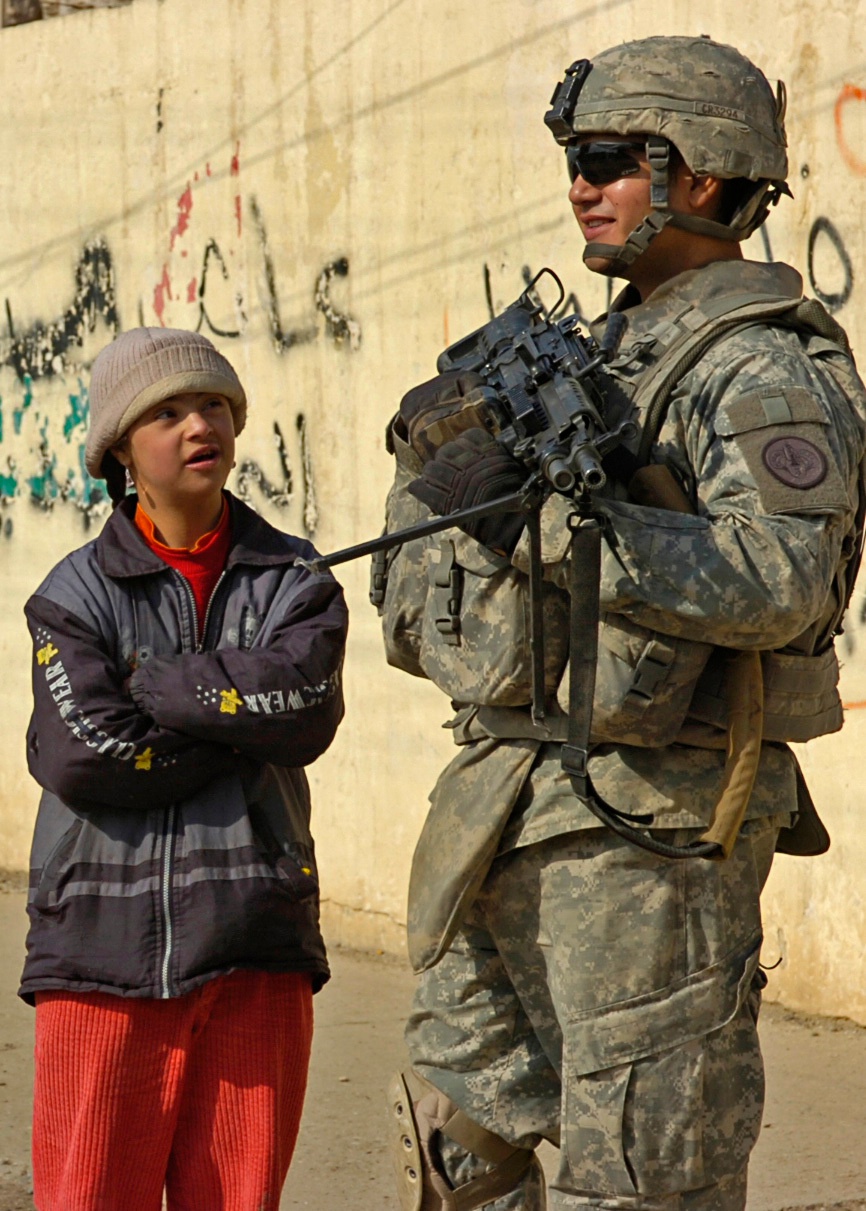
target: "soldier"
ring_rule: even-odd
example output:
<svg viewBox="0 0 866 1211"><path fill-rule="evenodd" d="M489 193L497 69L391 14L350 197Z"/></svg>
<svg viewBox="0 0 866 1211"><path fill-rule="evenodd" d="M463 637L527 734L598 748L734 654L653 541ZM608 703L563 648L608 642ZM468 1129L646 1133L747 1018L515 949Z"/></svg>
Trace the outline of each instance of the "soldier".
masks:
<svg viewBox="0 0 866 1211"><path fill-rule="evenodd" d="M534 1148L545 1138L562 1149L550 1205L562 1211L597 1207L654 1211L742 1211L748 1164L761 1122L764 1079L755 1023L762 989L760 894L775 851L819 853L829 844L787 741L809 739L842 726L833 643L856 575L863 525L866 400L844 333L819 304L803 299L800 274L786 264L747 262L740 248L786 189L785 93L738 51L707 39L654 37L616 47L570 67L545 120L565 152L587 268L627 282L612 306L628 323L610 370L610 405L630 409L639 429L595 503L605 520L598 599L601 613L586 779L562 755L570 718L587 710L567 692L569 598L584 593L567 525L573 502L553 492L542 510L548 709L546 723L532 722L526 629L527 545L522 515L507 514L402 545L379 592L389 662L430 678L461 707L451 726L460 752L439 779L413 864L409 910L409 952L420 979L406 1038L412 1066L391 1089L402 1206L407 1211L542 1209L548 1203ZM388 528L492 499L523 483L527 471L484 429L458 434L436 422L461 408L473 377L451 372L408 393L389 432L398 470L388 504ZM681 855L698 837L706 841L723 791L739 801L722 861ZM618 830L599 824L599 803Z"/></svg>

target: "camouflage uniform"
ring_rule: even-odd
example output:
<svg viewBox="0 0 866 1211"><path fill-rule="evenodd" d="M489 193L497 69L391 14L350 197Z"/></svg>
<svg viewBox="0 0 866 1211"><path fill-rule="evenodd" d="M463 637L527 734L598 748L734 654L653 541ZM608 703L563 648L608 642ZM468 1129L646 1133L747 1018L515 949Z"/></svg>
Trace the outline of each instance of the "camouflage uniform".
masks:
<svg viewBox="0 0 866 1211"><path fill-rule="evenodd" d="M474 644L495 654L462 696L442 677L461 709L453 726L460 752L438 781L413 866L409 910L410 955L421 979L406 1037L413 1065L477 1122L516 1144L533 1147L543 1137L562 1147L562 1166L550 1194L554 1208L729 1211L744 1207L746 1165L760 1125L764 1081L755 1025L761 983L759 898L780 828L790 826L798 809L798 770L785 743L766 742L740 839L727 862L668 861L640 851L605 831L572 792L558 762L561 733L543 737L505 689L479 708L487 678L523 640L513 599L527 566L522 545L509 562L451 530L452 552L483 586ZM719 339L676 384L651 457L672 467L698 511L694 516L634 504L616 487L603 500L612 536L602 555L602 617L705 649L784 649L797 664L833 614L854 539L866 429L866 395L839 343L811 332L758 322ZM596 736L589 771L600 795L621 811L652 811L656 827L687 839L706 826L718 793L725 752L708 737L709 714L694 707L672 742L656 746ZM610 372L629 401L679 335L721 311L733 295L800 298L800 276L787 266L725 261L680 274L640 303L628 288L613 306L627 311L628 329ZM388 661L416 675L432 676L454 656L431 639L429 618L443 544L424 539L402 546L391 564L383 610ZM561 633L551 647L550 683L561 677L567 597L567 500L555 495L545 505L543 528L548 618ZM404 489L422 464L396 433L397 477L388 505L389 529L427 514ZM445 1141L442 1162L455 1185L485 1168L484 1163ZM545 1206L535 1170L519 1190L493 1204L497 1211ZM806 469L772 456L801 452ZM698 669L696 703L708 676Z"/></svg>

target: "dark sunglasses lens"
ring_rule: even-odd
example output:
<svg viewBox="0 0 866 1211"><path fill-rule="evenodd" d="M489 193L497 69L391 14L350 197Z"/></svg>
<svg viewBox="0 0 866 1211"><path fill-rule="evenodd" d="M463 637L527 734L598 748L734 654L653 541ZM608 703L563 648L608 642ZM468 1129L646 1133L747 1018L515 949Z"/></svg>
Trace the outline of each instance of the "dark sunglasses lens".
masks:
<svg viewBox="0 0 866 1211"><path fill-rule="evenodd" d="M603 186L625 177L637 174L640 170L640 165L634 154L640 151L640 145L589 142L585 144L566 147L567 166L572 182L578 174L589 184L596 186Z"/></svg>

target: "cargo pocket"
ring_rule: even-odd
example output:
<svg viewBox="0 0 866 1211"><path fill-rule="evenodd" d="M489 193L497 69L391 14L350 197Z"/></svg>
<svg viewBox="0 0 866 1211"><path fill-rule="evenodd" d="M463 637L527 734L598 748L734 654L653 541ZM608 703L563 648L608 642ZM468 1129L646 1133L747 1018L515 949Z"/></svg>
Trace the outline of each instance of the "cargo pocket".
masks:
<svg viewBox="0 0 866 1211"><path fill-rule="evenodd" d="M298 902L315 897L319 891L317 869L312 845L286 839L279 841L264 811L256 804L251 804L248 809L253 838L257 848L272 872L277 886L293 900Z"/></svg>
<svg viewBox="0 0 866 1211"><path fill-rule="evenodd" d="M675 740L687 715L695 688L713 649L712 645L679 638L652 631L620 615L609 613L602 617L599 627L598 657L592 718L592 739L594 743L612 742L645 747L664 747ZM558 696L560 707L568 714L568 678L563 677Z"/></svg>
<svg viewBox="0 0 866 1211"><path fill-rule="evenodd" d="M429 586L422 620L419 663L425 675L456 702L490 706L521 706L530 702L532 677L531 625L528 580L506 557L499 556L460 531L452 530L432 544L427 553ZM565 592L546 581L543 592L546 690L554 693L567 659L569 601Z"/></svg>
<svg viewBox="0 0 866 1211"><path fill-rule="evenodd" d="M604 1195L669 1195L706 1185L741 1170L758 1136L763 1104L763 1072L755 1025L759 939L752 939L750 945L717 965L694 974L664 989L571 1018L564 1027L563 1083L564 1087L563 1144L577 1186Z"/></svg>

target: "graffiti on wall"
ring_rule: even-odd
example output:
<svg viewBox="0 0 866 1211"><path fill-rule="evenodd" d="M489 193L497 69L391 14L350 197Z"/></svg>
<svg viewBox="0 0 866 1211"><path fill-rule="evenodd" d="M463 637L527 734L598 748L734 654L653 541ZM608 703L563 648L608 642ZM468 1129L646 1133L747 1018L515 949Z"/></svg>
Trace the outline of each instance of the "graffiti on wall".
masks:
<svg viewBox="0 0 866 1211"><path fill-rule="evenodd" d="M45 513L63 504L79 510L86 528L110 506L104 484L89 477L83 460L88 417L86 340L95 333L109 340L122 328L118 314L116 269L107 240L100 237L84 245L74 266L71 299L53 320L20 320L12 299L4 299L6 333L0 336L0 367L15 373L17 400L0 397L0 533L8 537L14 532L9 506L22 497ZM279 356L323 338L334 346L357 351L361 342L361 325L335 299L336 285L349 277L350 261L343 255L326 261L309 281L307 314L287 324L281 314L280 285L262 206L254 195L245 201L252 218L253 263L244 267L243 222L245 206L240 190L240 148L236 145L227 175L229 221L219 235L195 229L196 200L215 177L209 164L192 178L178 197L167 228L165 253L150 294L138 301L137 322L142 325L176 326L201 331L220 342L240 340L248 332L251 308L246 301L247 280L256 276L263 285L263 309L273 351ZM307 415L296 409L289 425L283 416L273 423L274 462L267 468L250 455L240 458L234 486L239 496L252 505L286 510L297 501L306 533L313 537L319 518Z"/></svg>
<svg viewBox="0 0 866 1211"><path fill-rule="evenodd" d="M351 272L346 254L327 258L305 283L287 282L275 256L266 208L257 194L242 190L241 144L236 142L220 168L204 162L179 188L165 214L164 245L150 286L137 301L137 323L179 326L202 331L221 343L249 337L255 318L262 317L272 350L281 358L321 340L353 351L361 345L361 324L340 301ZM87 420L85 337L104 330L107 339L120 330L115 263L106 238L86 242L74 262L70 294L50 320L19 316L13 299L4 299L0 322L0 366L12 371L17 382L16 399L0 399L0 510L24 495L43 511L68 503L80 511L86 525L107 507L103 486L88 477L82 459ZM242 458L237 474L237 490L245 499L283 510L299 502L307 531L313 533L318 518L307 417L296 407L273 422L272 457ZM842 224L823 213L812 221L804 243L807 288L833 312L845 311L855 291L855 265ZM866 101L866 90L847 83L838 94L834 115L837 146L850 171L866 177L866 163L850 125ZM560 312L574 311L584 324L590 319L577 293L571 291L560 307ZM484 264L483 289L489 315L495 314L490 268ZM166 128L163 88L155 99L157 135ZM760 232L764 256L772 260L771 221ZM521 279L527 285L533 272L524 265ZM23 446L12 438L28 436Z"/></svg>
<svg viewBox="0 0 866 1211"><path fill-rule="evenodd" d="M105 240L100 238L86 244L80 254L74 270L74 294L71 302L57 319L46 323L37 322L17 333L10 299L5 299L5 313L8 335L5 340L0 339L0 365L10 366L22 383L26 377L34 379L62 374L76 363L75 351L81 349L85 334L94 332L100 319L104 321L112 336L118 332L118 324L114 268L110 251Z"/></svg>
<svg viewBox="0 0 866 1211"><path fill-rule="evenodd" d="M855 284L854 263L843 232L830 216L820 215L812 222L807 239L806 257L808 282L813 294L832 312L841 311L850 302ZM845 83L838 93L834 107L834 122L836 145L845 164L855 176L866 177L866 158L859 149L862 145L862 137L852 137L850 126L853 119L866 120L866 89L851 83ZM802 165L800 172L804 179L810 175L809 165Z"/></svg>

